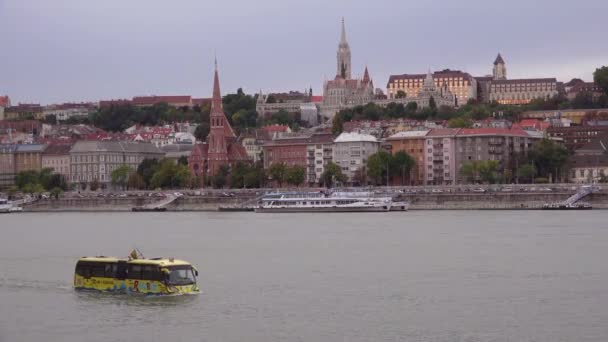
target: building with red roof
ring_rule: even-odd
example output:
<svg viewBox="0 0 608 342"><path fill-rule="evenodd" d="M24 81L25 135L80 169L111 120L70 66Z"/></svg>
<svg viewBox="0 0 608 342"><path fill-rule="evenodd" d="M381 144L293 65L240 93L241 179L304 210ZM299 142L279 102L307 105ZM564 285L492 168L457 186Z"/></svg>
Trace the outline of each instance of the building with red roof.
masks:
<svg viewBox="0 0 608 342"><path fill-rule="evenodd" d="M7 95L3 96L0 96L0 107L10 107L11 105L10 97Z"/></svg>

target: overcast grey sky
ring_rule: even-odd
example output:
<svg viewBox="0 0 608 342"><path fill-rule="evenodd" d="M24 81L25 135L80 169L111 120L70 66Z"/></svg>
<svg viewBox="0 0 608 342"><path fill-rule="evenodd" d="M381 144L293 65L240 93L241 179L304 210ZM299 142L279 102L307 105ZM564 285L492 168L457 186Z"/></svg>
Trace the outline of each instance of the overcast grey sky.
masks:
<svg viewBox="0 0 608 342"><path fill-rule="evenodd" d="M233 92L240 86L247 92L301 90L312 85L314 93L320 94L324 78L335 76L335 57L340 31L340 17L345 16L348 38L352 52L353 74L361 76L366 63L376 86L385 89L389 74L423 73L428 69L461 69L476 76L490 73L496 53L500 50L507 63L509 77L556 77L563 82L575 77L591 80L593 70L600 65L608 65L607 22L608 0L552 0L393 0L257 0L212 1L204 0L0 0L0 94L8 94L14 102L32 102L97 101L101 99L128 98L138 95L167 95L190 94L197 97L209 97L211 92L214 52L218 55L222 93Z"/></svg>

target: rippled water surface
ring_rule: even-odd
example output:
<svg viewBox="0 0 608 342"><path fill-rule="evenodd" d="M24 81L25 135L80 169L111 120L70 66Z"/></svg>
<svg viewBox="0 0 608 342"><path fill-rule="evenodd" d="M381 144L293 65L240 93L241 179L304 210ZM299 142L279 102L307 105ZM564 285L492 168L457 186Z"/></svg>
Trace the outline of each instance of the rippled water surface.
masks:
<svg viewBox="0 0 608 342"><path fill-rule="evenodd" d="M414 212L400 213L328 214L178 213L87 213L13 214L0 216L0 342L27 341L428 341L608 341L608 212L460 211ZM125 255L136 246L147 256L174 256L191 261L199 270L202 295L166 298L142 298L74 292L71 287L76 258L87 255Z"/></svg>

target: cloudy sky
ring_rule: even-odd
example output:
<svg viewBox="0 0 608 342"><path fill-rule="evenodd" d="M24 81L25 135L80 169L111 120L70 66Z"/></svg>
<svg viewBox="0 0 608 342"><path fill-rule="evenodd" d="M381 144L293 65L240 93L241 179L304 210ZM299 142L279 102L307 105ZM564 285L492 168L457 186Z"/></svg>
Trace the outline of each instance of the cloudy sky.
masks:
<svg viewBox="0 0 608 342"><path fill-rule="evenodd" d="M377 87L385 88L389 74L422 73L429 69L459 69L477 76L489 74L498 50L505 58L510 78L529 77L556 77L563 82L575 77L591 80L593 70L600 65L608 65L607 24L608 0L557 1L553 0L372 0L227 0L221 1L199 0L0 0L0 94L8 94L14 102L35 102L44 104L67 101L90 101L146 95L190 94L197 97L210 97L212 83L213 57L217 52L223 93L232 92L242 86L246 92L301 90L312 85L314 93L320 94L323 80L335 76L335 56L340 31L340 17L345 17L355 75L361 75L366 63Z"/></svg>

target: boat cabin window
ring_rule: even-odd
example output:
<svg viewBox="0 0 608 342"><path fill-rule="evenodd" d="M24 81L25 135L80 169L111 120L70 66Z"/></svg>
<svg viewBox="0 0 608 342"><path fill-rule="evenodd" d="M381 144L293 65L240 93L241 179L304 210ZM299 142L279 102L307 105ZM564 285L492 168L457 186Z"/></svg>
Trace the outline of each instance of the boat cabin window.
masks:
<svg viewBox="0 0 608 342"><path fill-rule="evenodd" d="M196 279L192 267L188 265L180 266L169 267L168 270L169 272L166 277L166 281L168 285L185 285L192 284L196 283Z"/></svg>

